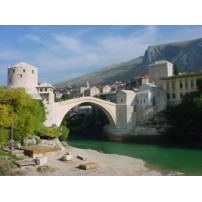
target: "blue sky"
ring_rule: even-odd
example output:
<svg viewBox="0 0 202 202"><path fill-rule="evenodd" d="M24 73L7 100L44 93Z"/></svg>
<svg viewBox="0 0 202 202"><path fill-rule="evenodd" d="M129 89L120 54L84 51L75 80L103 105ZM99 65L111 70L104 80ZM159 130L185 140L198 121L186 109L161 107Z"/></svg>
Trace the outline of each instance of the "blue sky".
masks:
<svg viewBox="0 0 202 202"><path fill-rule="evenodd" d="M95 70L109 65L127 61L143 55L148 46L184 40L194 39L202 37L202 26L146 26L121 26L117 25L113 26L103 26L99 25L81 26L77 25L73 26L68 25L56 26L31 26L26 25L22 26L16 26L12 25L8 26L0 25L0 85L6 85L7 79L7 69L9 64L14 64L23 61L39 68L39 82L50 82L51 84L77 77L84 74L89 73Z"/></svg>

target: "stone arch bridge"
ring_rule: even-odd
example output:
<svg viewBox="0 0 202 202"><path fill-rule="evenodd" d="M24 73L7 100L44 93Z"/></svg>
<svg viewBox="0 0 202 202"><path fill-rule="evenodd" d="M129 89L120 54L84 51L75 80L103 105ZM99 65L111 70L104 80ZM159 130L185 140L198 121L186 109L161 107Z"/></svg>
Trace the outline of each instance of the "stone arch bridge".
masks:
<svg viewBox="0 0 202 202"><path fill-rule="evenodd" d="M110 125L115 126L116 124L116 104L108 101L103 100L93 97L87 96L89 97L83 97L72 99L65 101L55 103L55 107L56 123L57 126L61 126L60 125L64 117L68 112L71 109L76 106L86 102L91 103L96 105L103 110L107 117L108 117L110 124Z"/></svg>
<svg viewBox="0 0 202 202"><path fill-rule="evenodd" d="M121 99L120 98L121 102L116 103L118 104L107 101L93 97L87 96L89 97L83 97L67 100L68 101L57 102L52 105L48 105L51 107L47 109L48 113L47 115L47 119L45 123L46 126L51 126L53 125L60 126L64 117L68 112L71 109L76 106L86 102L94 104L100 108L105 113L108 118L110 125L105 126L105 133L108 134L118 135L123 134L129 134L136 124L135 117L136 116L133 109L133 105L129 104L126 102L122 102L123 99Z"/></svg>

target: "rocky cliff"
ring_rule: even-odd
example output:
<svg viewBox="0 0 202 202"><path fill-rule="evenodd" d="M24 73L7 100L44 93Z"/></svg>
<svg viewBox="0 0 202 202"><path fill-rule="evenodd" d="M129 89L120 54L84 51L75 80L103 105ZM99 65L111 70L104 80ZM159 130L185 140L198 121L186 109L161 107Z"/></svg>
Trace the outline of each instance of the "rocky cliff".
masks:
<svg viewBox="0 0 202 202"><path fill-rule="evenodd" d="M171 43L153 46L149 46L144 55L138 58L131 60L131 61L102 68L92 73L73 79L56 84L55 87L63 87L67 85L77 84L82 84L88 81L92 84L108 84L112 83L116 81L125 80L129 80L134 77L143 74L147 73L148 69L148 65L158 60L166 60L176 64L181 72L195 72L202 71L202 38L198 39Z"/></svg>

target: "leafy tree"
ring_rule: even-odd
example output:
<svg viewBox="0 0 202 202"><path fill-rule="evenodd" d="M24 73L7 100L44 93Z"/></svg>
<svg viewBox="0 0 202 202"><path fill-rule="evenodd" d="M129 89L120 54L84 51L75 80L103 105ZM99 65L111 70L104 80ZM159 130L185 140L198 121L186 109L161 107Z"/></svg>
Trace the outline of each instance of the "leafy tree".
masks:
<svg viewBox="0 0 202 202"><path fill-rule="evenodd" d="M0 127L5 128L11 128L11 125L15 126L14 127L14 138L19 140L32 135L42 127L43 123L45 120L45 110L42 101L38 100L34 100L31 96L27 94L23 88L19 88L7 90L0 88Z"/></svg>
<svg viewBox="0 0 202 202"><path fill-rule="evenodd" d="M61 98L60 97L60 101L63 101L74 98L71 96L73 95L67 94L63 94Z"/></svg>
<svg viewBox="0 0 202 202"><path fill-rule="evenodd" d="M189 94L187 94L184 96L181 104L173 107L171 107L166 110L165 111L165 115L168 121L172 126L173 129L176 134L189 134L189 135L193 134L202 135L201 133L202 129L202 124L200 124L200 122L202 118L202 94L199 90L198 92L194 92Z"/></svg>
<svg viewBox="0 0 202 202"><path fill-rule="evenodd" d="M0 130L0 146L1 146L8 142L9 138L9 130L1 127Z"/></svg>

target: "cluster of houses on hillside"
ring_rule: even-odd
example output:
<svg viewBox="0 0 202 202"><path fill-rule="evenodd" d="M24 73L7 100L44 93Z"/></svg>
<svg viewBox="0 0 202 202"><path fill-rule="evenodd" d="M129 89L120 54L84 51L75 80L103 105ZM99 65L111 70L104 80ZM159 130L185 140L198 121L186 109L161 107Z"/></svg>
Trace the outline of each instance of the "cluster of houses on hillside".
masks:
<svg viewBox="0 0 202 202"><path fill-rule="evenodd" d="M77 98L85 96L91 96L103 99L117 104L117 112L116 117L120 118L117 124L125 130L127 128L128 130L149 120L157 113L165 109L169 105L178 105L181 101L183 96L187 93L197 91L197 80L202 77L202 73L195 73L174 75L173 64L165 60L157 61L149 65L148 70L148 74L136 77L127 82L117 82L112 85L98 86L91 86L87 81L85 85L79 86L70 86L60 89L55 89L50 83L38 83L38 68L23 62L18 63L8 67L8 78L7 89L11 88L24 87L27 92L35 99L42 99L47 112L47 121L46 125L50 126L55 124L55 104L56 106L55 98L59 100L64 95L70 95L69 98ZM79 112L82 113L91 113L91 107L87 106L87 108L79 106L81 108ZM118 131L121 131L120 127Z"/></svg>
<svg viewBox="0 0 202 202"><path fill-rule="evenodd" d="M202 73L194 73L174 75L173 64L165 60L156 61L148 66L148 74L138 76L134 78L127 82L117 82L111 85L97 86L90 86L88 81L84 84L80 86L67 86L64 88L56 89L48 83L38 84L38 68L23 62L18 63L8 68L8 80L7 87L10 88L20 87L24 87L28 93L32 95L36 99L42 99L47 102L54 102L53 96L55 96L56 100L60 100L61 96L67 94L71 98L76 98L86 96L98 97L99 98L116 103L117 101L117 93L121 91L125 91L130 90L135 92L137 96L136 106L144 106L142 107L164 103L167 105L176 105L180 103L183 96L187 93L189 93L197 90L197 86L196 83L197 79L202 78Z"/></svg>
<svg viewBox="0 0 202 202"><path fill-rule="evenodd" d="M76 98L84 96L89 96L98 97L102 99L116 103L117 97L117 92L120 92L122 90L131 90L137 93L137 104L139 105L146 106L154 104L159 95L165 95L165 100L168 105L176 105L180 103L183 96L187 93L189 93L197 90L196 81L198 78L202 78L202 73L184 74L174 75L173 64L165 60L160 60L162 61L157 61L150 65L148 69L148 74L138 76L126 82L117 82L111 85L97 86L90 86L88 81L84 84L80 86L68 86L59 89L55 89L55 95L57 99L61 98L63 94L69 94L71 98Z"/></svg>

